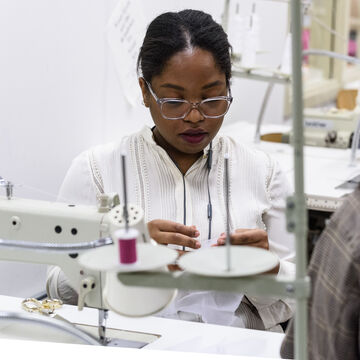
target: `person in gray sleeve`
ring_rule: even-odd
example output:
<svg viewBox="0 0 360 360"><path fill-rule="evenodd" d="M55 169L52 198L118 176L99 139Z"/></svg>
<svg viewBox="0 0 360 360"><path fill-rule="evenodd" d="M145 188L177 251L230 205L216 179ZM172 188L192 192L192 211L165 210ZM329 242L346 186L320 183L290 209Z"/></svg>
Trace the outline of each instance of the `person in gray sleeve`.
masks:
<svg viewBox="0 0 360 360"><path fill-rule="evenodd" d="M360 359L360 228L360 187L348 196L341 208L336 211L316 244L309 267L309 275L311 279L312 296L309 301L308 343L309 360L339 360L343 359L350 360ZM287 333L281 348L281 357L286 358L294 358L294 319L289 324Z"/></svg>

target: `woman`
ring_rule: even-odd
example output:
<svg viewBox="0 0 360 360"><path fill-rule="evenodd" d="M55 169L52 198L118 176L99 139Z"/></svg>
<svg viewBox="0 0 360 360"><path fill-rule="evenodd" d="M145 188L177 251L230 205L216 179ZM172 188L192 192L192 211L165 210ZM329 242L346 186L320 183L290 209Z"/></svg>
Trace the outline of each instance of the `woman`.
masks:
<svg viewBox="0 0 360 360"><path fill-rule="evenodd" d="M267 154L249 149L227 137L217 135L232 100L230 87L231 67L231 48L224 30L208 14L193 10L185 10L177 13L166 13L159 16L149 25L138 59L139 81L145 106L149 108L155 126L151 129L147 127L116 144L101 146L83 153L74 160L61 188L60 197L84 204L94 204L99 193L103 191L121 193L121 170L120 157L121 149L126 148L129 185L129 201L137 204L143 208L150 235L158 243L172 246L180 250L194 250L224 244L225 214L224 187L224 154L230 154L230 222L232 244L254 246L275 252L280 258L280 265L271 271L276 274L293 274L292 238L285 231L284 200L288 192L288 186L278 166ZM171 305L159 315L167 317L260 329L282 330L279 324L289 319L292 314L290 303L275 298L256 298L240 294L228 294L213 292L190 292L182 291ZM54 280L57 276L50 275L48 282L49 288L66 298L69 288L64 277L58 282Z"/></svg>

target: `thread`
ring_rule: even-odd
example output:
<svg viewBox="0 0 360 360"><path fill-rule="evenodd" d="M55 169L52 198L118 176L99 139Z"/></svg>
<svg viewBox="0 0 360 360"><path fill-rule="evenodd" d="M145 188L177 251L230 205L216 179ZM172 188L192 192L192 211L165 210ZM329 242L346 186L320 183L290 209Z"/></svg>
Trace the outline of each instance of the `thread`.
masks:
<svg viewBox="0 0 360 360"><path fill-rule="evenodd" d="M117 249L119 263L124 265L133 264L137 262L137 253L136 244L139 233L136 229L131 228L127 230L123 229L117 230L114 235L115 239L115 242Z"/></svg>

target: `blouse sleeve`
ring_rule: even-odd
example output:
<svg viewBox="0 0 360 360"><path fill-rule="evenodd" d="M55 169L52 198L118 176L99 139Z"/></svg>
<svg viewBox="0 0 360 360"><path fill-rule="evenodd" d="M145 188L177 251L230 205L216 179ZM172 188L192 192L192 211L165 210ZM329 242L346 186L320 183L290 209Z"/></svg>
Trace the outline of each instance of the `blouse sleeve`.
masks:
<svg viewBox="0 0 360 360"><path fill-rule="evenodd" d="M92 178L91 173L88 157L88 151L85 151L75 158L72 162L70 167L60 188L58 196L58 202L72 202L78 205L94 205L96 202L96 193Z"/></svg>
<svg viewBox="0 0 360 360"><path fill-rule="evenodd" d="M269 250L278 255L280 260L280 266L277 277L287 276L291 276L295 274L295 268L294 235L286 231L286 218L285 214L286 206L286 197L293 193L285 175L281 170L277 162L272 159L270 169L272 169L269 179L267 188L268 198L270 205L266 212L263 215L263 220L266 226L269 242ZM280 299L272 297L254 297L248 296L248 298L256 308L264 324L265 329L269 329L291 318L294 312L295 302L291 299Z"/></svg>

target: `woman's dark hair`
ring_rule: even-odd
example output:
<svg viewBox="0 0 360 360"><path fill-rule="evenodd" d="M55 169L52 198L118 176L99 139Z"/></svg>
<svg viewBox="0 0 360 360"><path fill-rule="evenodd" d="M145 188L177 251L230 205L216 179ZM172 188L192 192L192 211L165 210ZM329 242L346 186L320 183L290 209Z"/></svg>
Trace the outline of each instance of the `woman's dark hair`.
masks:
<svg viewBox="0 0 360 360"><path fill-rule="evenodd" d="M228 38L221 25L215 22L211 16L201 11L188 9L178 12L168 12L160 15L151 22L147 30L140 52L137 62L137 69L141 71L143 77L150 82L154 76L161 74L167 61L174 55L179 52L192 47L196 47L210 52L213 56L218 67L225 73L227 85L229 85L231 74L231 46L228 41Z"/></svg>

